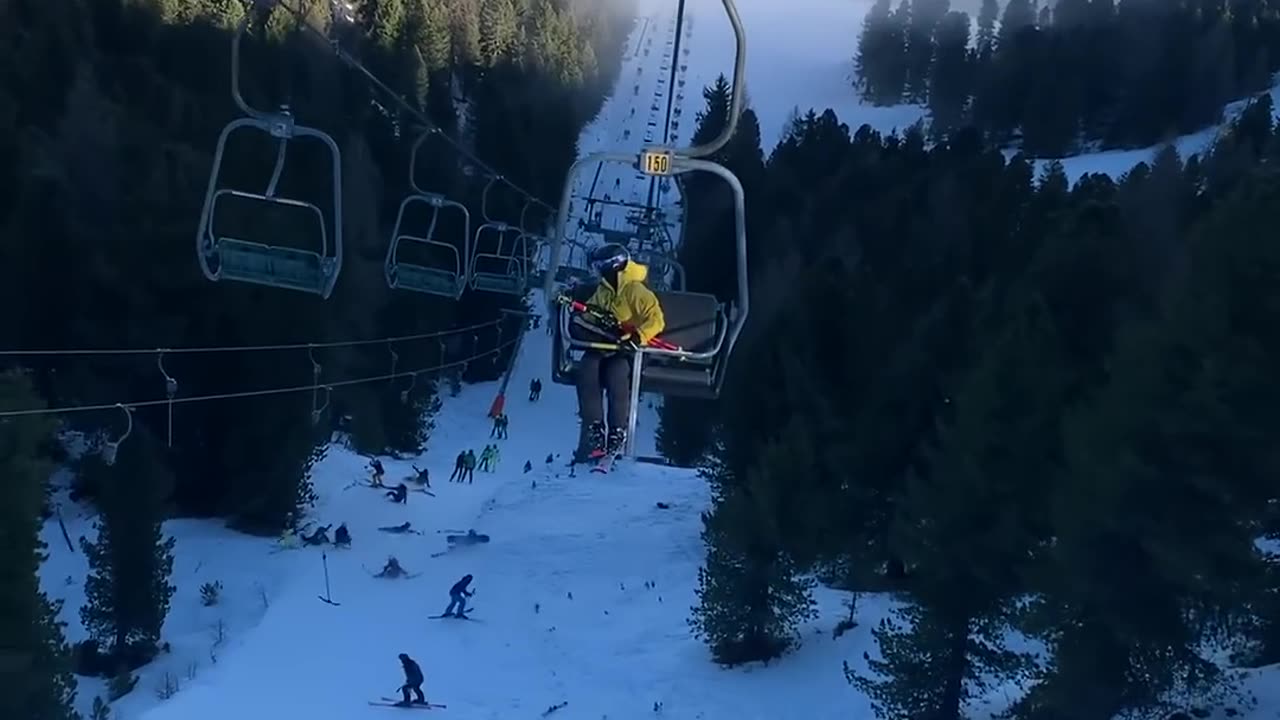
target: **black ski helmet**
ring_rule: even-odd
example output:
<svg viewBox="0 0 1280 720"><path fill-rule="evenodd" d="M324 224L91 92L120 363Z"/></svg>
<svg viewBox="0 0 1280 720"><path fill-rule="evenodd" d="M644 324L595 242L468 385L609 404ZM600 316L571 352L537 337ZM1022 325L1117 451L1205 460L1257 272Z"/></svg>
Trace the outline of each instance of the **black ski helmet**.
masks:
<svg viewBox="0 0 1280 720"><path fill-rule="evenodd" d="M630 261L630 254L626 247L617 243L607 243L592 250L589 256L589 262L592 269L597 275L604 276L610 275L619 271Z"/></svg>

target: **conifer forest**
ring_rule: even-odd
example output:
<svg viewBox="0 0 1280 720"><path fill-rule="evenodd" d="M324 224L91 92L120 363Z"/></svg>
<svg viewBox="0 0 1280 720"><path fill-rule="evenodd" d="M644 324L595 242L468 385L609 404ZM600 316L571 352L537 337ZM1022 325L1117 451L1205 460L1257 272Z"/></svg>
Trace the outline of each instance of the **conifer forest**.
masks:
<svg viewBox="0 0 1280 720"><path fill-rule="evenodd" d="M802 109L777 148L765 149L749 101L728 144L713 158L739 177L746 194L752 310L719 399L664 398L657 446L669 463L697 469L713 500L702 516L705 553L688 627L721 666L776 661L798 647L819 583L859 595L891 592L897 609L872 631L880 656L843 674L884 720L978 720L966 702L998 683L1020 682L1030 689L1007 712L1011 720L1177 719L1235 694L1230 668L1280 664L1280 501L1280 129L1269 93L1280 67L1280 0L983 0L974 18L941 0L874 0L860 35L850 36L851 92L871 105L923 104L930 121L894 134L850 124L826 108ZM617 77L636 10L626 2L575 0L292 0L250 16L240 59L239 88L250 107L288 109L341 147L343 268L331 298L206 280L193 241L220 131L240 113L230 91L232 36L251 10L242 0L0 0L0 415L0 718L72 720L78 676L124 677L162 652L176 542L162 528L166 518L214 518L240 532L271 537L297 525L315 498L309 475L338 431L359 452L408 455L427 449L442 396L500 376L524 326L525 299L473 294L467 302L389 289L383 259L413 163L415 183L466 205L471 215L551 224L549 207L529 206L504 183L558 199L582 129L597 115ZM74 543L91 564L80 618L91 639L71 646L38 577L41 525L56 513L48 482L60 468L73 472L73 497L97 508L98 538ZM732 198L715 177L679 180L689 214L679 253L691 291L734 298ZM1089 173L1072 182L1058 158L1102 148L1144 147L1224 122L1224 132L1207 152L1182 158L1171 145L1120 177ZM324 144L299 143L279 181L282 192L333 211ZM272 179L277 150L267 137L228 143L222 172L252 193ZM693 143L708 142L726 125L734 88L723 76L705 88ZM314 243L307 224L287 217L235 227L247 242ZM315 28L333 36L403 100L402 107L336 54ZM107 446L129 434L111 463L83 448ZM177 382L183 395L227 397L221 402L172 403ZM123 397L155 399L132 409L116 405Z"/></svg>

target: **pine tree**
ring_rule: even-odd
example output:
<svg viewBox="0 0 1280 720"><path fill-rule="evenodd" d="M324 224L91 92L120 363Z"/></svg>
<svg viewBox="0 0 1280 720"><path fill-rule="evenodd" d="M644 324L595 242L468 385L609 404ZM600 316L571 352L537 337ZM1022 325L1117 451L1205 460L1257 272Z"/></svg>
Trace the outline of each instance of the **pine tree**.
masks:
<svg viewBox="0 0 1280 720"><path fill-rule="evenodd" d="M519 31L519 20L513 0L481 0L479 20L479 60L482 65L490 67L507 58L515 50Z"/></svg>
<svg viewBox="0 0 1280 720"><path fill-rule="evenodd" d="M798 569L769 527L768 511L752 493L756 491L768 492L766 484L757 479L748 487L741 487L732 472L721 462L708 471L718 491L711 511L703 514L704 530L702 535L707 547L706 565L699 569L698 600L689 623L694 635L708 644L715 662L733 665L776 658L795 645L798 639L796 624L816 616L811 595L812 581L799 575Z"/></svg>
<svg viewBox="0 0 1280 720"><path fill-rule="evenodd" d="M929 97L929 80L934 60L934 33L939 23L949 9L950 4L949 0L904 0L902 8L908 8L909 20L907 27L907 79L906 90L908 98L913 102L921 103L926 102Z"/></svg>
<svg viewBox="0 0 1280 720"><path fill-rule="evenodd" d="M977 20L977 27L976 50L979 60L984 63L989 60L995 49L996 31L997 22L999 15L999 7L998 0L982 0Z"/></svg>
<svg viewBox="0 0 1280 720"><path fill-rule="evenodd" d="M877 105L892 105L901 101L906 79L906 45L905 28L900 24L901 16L891 11L891 0L877 0L864 19L855 60L855 86L859 88L863 98Z"/></svg>
<svg viewBox="0 0 1280 720"><path fill-rule="evenodd" d="M929 105L931 116L931 128L934 135L939 136L962 125L965 119L969 97L972 93L973 63L968 49L970 24L968 15L958 12L953 12L946 15L939 24L936 33L936 46L930 81Z"/></svg>
<svg viewBox="0 0 1280 720"><path fill-rule="evenodd" d="M407 18L404 0L367 0L363 8L365 25L371 39L378 48L389 53L396 49Z"/></svg>
<svg viewBox="0 0 1280 720"><path fill-rule="evenodd" d="M119 447L117 462L110 467L96 460L86 460L81 472L96 474L100 519L95 525L97 537L92 541L82 537L79 542L89 561L90 573L85 582L86 603L79 613L89 635L118 659L149 660L155 653L174 588L169 582L172 574L174 538L164 538L162 523L171 482L158 460L154 441L146 430L137 428L127 441Z"/></svg>
<svg viewBox="0 0 1280 720"><path fill-rule="evenodd" d="M52 440L54 425L46 415L10 418L0 424L0 475L6 479L0 486L0 639L0 677L4 677L4 691L0 693L0 716L36 720L79 720L74 708L76 681L70 670L70 653L63 636L63 625L57 619L61 603L51 602L39 587L38 569L44 558L44 545L39 539L40 515L44 502L44 485L52 468L41 456L43 448ZM26 376L15 370L0 375L0 410L24 410L43 407Z"/></svg>

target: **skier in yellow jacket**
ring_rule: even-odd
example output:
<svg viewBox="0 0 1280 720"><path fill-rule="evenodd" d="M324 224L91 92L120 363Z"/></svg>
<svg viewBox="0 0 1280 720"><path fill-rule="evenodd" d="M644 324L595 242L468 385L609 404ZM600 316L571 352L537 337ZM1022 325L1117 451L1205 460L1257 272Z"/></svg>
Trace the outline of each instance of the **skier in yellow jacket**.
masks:
<svg viewBox="0 0 1280 720"><path fill-rule="evenodd" d="M585 431L581 450L590 458L618 454L626 443L631 365L631 352L605 352L590 350L584 353L576 382L580 417ZM665 328L664 316L656 296L645 284L649 268L632 260L627 248L611 242L594 249L589 256L591 267L601 281L586 304L592 309L610 313L619 324L621 345L632 348L644 347ZM607 436L603 396L608 393Z"/></svg>

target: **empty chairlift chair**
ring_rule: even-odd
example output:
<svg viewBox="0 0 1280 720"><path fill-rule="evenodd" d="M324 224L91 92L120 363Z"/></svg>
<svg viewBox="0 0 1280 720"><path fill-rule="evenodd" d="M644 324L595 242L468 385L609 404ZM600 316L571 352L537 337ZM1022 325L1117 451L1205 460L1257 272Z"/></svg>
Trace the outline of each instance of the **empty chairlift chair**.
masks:
<svg viewBox="0 0 1280 720"><path fill-rule="evenodd" d="M402 289L456 299L460 298L467 285L467 274L463 258L470 258L471 226L470 214L465 206L440 194L426 191L417 183L416 160L422 145L428 137L438 131L433 129L421 134L412 147L410 166L410 183L412 191L402 202L398 211L384 267L388 287ZM437 225L442 212L456 213L462 221L461 250L457 243L440 240L437 235ZM430 220L424 234L410 233L408 215L416 206L430 207ZM429 258L416 262L405 259L400 251L408 247L414 247L430 253Z"/></svg>
<svg viewBox="0 0 1280 720"><path fill-rule="evenodd" d="M218 140L196 240L198 261L205 276L212 281L227 280L312 293L327 298L331 295L341 269L343 252L342 228L341 163L340 150L331 136L319 130L296 124L287 106L276 112L262 112L248 106L241 95L239 83L241 41L251 17L247 13L232 40L231 86L233 99L246 117L234 120L225 127ZM245 231L227 232L219 223L219 208L237 200L269 206L272 211L283 211L313 218L315 230L306 232L315 242L308 248L287 247L235 237ZM330 217L316 204L279 195L278 188L285 166L289 142L301 138L317 139L326 150L330 166L329 191L333 197ZM242 129L266 134L277 141L274 169L262 192L218 187L227 141L232 134Z"/></svg>
<svg viewBox="0 0 1280 720"><path fill-rule="evenodd" d="M488 195L493 186L501 178L493 177L485 189L482 198L482 212L485 222L477 228L468 269L470 288L478 291L520 296L524 295L528 287L527 280L528 273L527 234L518 227L493 219L489 214L487 205Z"/></svg>

